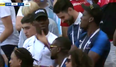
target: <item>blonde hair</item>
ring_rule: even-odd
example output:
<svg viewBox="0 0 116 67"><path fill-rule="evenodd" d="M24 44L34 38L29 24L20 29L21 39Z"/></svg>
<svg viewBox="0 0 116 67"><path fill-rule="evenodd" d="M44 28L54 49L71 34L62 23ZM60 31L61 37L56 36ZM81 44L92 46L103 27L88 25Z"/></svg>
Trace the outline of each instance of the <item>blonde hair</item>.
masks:
<svg viewBox="0 0 116 67"><path fill-rule="evenodd" d="M37 3L33 1L29 1L28 3L30 3L30 6L26 6L22 7L22 14L25 16L32 13L40 8Z"/></svg>

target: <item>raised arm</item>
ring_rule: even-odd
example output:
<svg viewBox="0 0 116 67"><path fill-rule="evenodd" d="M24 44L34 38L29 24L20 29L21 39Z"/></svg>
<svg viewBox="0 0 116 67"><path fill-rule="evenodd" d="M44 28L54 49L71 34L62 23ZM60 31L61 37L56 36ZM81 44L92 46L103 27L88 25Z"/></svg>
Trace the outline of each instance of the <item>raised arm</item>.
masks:
<svg viewBox="0 0 116 67"><path fill-rule="evenodd" d="M18 11L18 13L16 19L16 28L19 32L20 31L22 27L21 20L23 17L22 11L22 7L20 7Z"/></svg>

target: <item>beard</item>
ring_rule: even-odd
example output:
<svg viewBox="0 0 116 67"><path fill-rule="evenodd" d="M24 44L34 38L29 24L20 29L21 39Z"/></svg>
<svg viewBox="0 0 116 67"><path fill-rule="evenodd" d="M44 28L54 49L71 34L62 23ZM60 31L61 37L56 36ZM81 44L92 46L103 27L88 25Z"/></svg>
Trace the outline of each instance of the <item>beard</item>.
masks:
<svg viewBox="0 0 116 67"><path fill-rule="evenodd" d="M67 25L72 25L74 23L74 19L72 15L68 20L64 21L65 22L69 24Z"/></svg>
<svg viewBox="0 0 116 67"><path fill-rule="evenodd" d="M55 56L51 56L52 61L53 60L56 59Z"/></svg>
<svg viewBox="0 0 116 67"><path fill-rule="evenodd" d="M38 28L40 29L37 29L36 27L36 32L41 35L42 35L42 30L44 31L43 32L46 36L48 33L48 28L42 29Z"/></svg>

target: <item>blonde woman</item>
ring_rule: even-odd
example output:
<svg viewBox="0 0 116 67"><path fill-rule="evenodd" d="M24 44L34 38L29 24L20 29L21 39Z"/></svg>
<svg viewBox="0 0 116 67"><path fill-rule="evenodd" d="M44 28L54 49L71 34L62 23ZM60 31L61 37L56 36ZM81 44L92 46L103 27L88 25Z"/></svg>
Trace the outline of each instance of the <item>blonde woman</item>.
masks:
<svg viewBox="0 0 116 67"><path fill-rule="evenodd" d="M26 6L22 7L22 14L25 16L32 13L41 7L37 4L37 3L33 1L28 1L30 2L26 2L30 4L30 6Z"/></svg>

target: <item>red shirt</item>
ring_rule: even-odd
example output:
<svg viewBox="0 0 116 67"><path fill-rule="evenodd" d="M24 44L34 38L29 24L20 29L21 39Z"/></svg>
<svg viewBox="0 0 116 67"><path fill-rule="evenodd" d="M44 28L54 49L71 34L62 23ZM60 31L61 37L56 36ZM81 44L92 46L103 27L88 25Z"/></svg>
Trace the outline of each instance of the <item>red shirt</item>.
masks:
<svg viewBox="0 0 116 67"><path fill-rule="evenodd" d="M98 3L98 4L101 8L102 6L109 3L109 0L99 0Z"/></svg>
<svg viewBox="0 0 116 67"><path fill-rule="evenodd" d="M101 7L106 4L114 2L116 2L116 0L99 0L98 3L99 6L100 4L100 8Z"/></svg>
<svg viewBox="0 0 116 67"><path fill-rule="evenodd" d="M82 12L82 14L84 10L81 6L82 3L86 3L84 4L88 5L90 4L85 1L86 0L75 1L77 0L72 0L71 3L73 4L74 8L77 12ZM66 23L61 22L61 26L66 26L64 27L70 26Z"/></svg>
<svg viewBox="0 0 116 67"><path fill-rule="evenodd" d="M116 0L109 0L109 3L116 2Z"/></svg>

